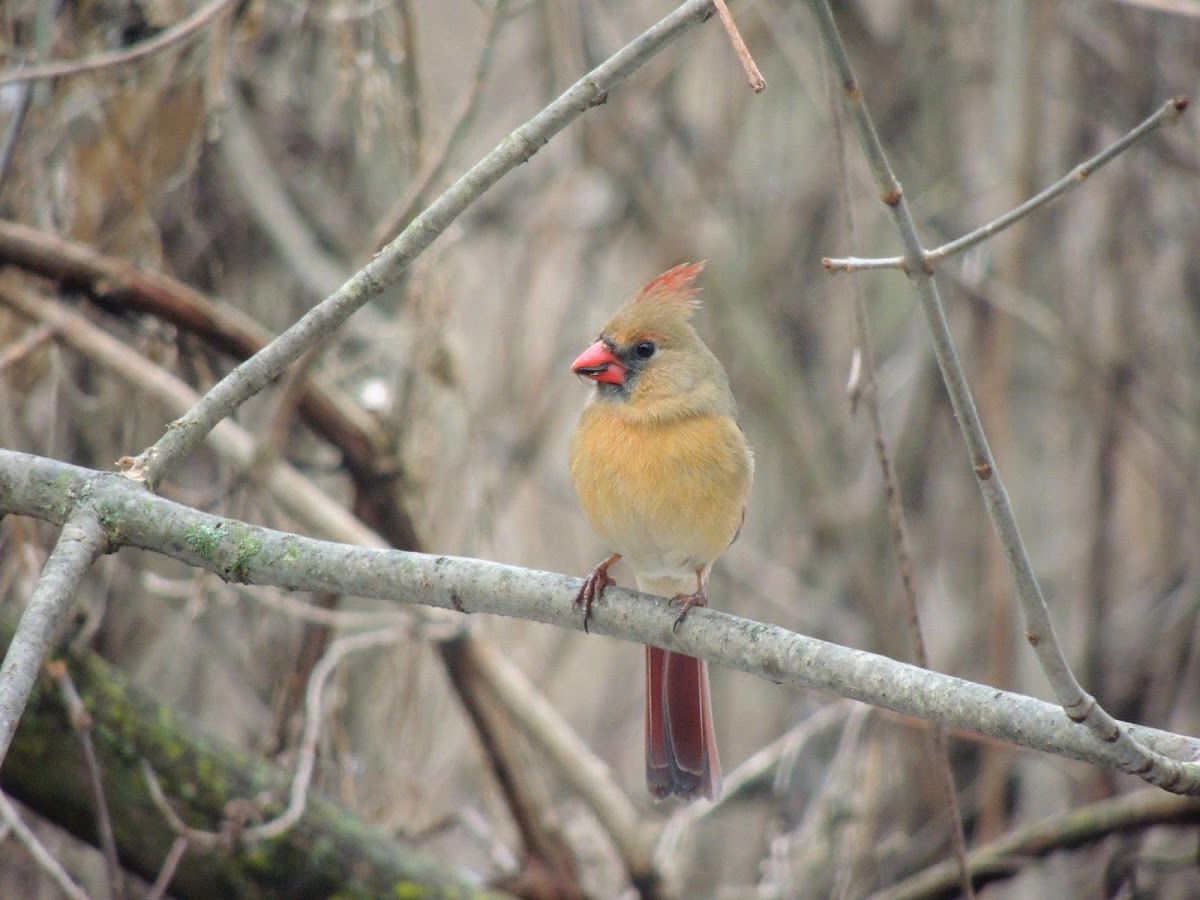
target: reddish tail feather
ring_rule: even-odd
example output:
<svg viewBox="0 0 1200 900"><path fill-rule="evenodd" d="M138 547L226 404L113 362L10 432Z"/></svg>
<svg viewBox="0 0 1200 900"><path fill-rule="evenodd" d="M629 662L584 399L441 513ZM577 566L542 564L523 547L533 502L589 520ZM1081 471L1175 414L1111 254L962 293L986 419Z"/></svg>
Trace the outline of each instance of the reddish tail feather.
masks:
<svg viewBox="0 0 1200 900"><path fill-rule="evenodd" d="M714 734L706 662L684 655L646 646L646 768L649 791L658 800L673 795L688 799L700 796L711 799L719 792L721 775Z"/></svg>

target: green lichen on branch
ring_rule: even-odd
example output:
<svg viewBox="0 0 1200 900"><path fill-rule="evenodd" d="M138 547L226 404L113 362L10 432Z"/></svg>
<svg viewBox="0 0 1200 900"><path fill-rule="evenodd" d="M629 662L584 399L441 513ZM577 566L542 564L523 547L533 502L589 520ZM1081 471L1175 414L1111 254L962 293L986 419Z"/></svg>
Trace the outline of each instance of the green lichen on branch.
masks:
<svg viewBox="0 0 1200 900"><path fill-rule="evenodd" d="M250 564L263 552L263 540L253 533L241 533L243 529L238 529L239 533L235 535L237 542L232 563L228 569L229 579L244 583L247 582Z"/></svg>
<svg viewBox="0 0 1200 900"><path fill-rule="evenodd" d="M218 550L228 531L228 527L225 523L221 522L213 525L192 526L185 529L183 535L188 547L207 561L212 561L216 558Z"/></svg>

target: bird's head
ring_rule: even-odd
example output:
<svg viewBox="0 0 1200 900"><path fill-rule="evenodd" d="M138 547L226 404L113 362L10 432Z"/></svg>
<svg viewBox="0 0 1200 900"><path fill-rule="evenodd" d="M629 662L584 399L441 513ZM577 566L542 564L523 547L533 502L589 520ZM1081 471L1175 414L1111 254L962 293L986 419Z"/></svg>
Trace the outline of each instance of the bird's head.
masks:
<svg viewBox="0 0 1200 900"><path fill-rule="evenodd" d="M573 362L572 371L596 382L598 400L625 401L647 413L667 414L669 408L689 406L711 387L729 393L724 371L690 324L691 315L698 306L694 281L704 266L704 262L677 266L650 281L606 323L596 341Z"/></svg>

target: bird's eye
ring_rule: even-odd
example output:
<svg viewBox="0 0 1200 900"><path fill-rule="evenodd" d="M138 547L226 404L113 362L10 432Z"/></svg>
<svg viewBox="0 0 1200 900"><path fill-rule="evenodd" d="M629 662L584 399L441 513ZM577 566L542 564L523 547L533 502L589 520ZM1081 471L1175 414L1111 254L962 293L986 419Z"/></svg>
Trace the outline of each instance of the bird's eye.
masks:
<svg viewBox="0 0 1200 900"><path fill-rule="evenodd" d="M642 359L647 359L654 355L656 351L656 345L650 341L643 341L634 348L637 356Z"/></svg>

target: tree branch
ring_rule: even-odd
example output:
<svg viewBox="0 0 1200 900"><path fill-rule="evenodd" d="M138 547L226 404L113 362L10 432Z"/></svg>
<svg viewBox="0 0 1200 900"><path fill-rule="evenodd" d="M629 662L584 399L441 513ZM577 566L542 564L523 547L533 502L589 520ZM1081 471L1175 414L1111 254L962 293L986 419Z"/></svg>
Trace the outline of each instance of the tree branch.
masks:
<svg viewBox="0 0 1200 900"><path fill-rule="evenodd" d="M103 529L93 508L83 504L58 521L63 530L43 569L0 668L0 763L6 755L43 659L82 580L96 557L106 549Z"/></svg>
<svg viewBox="0 0 1200 900"><path fill-rule="evenodd" d="M487 612L581 631L583 623L571 603L580 585L577 578L471 559L340 545L271 530L200 512L148 493L120 476L0 449L0 510L61 523L71 514L70 498L85 497L103 523L110 546L124 545L150 550L216 573L225 580L318 592L325 591L431 606L468 613ZM1023 746L1100 766L1124 770L1128 760L1088 731L1063 718L1061 708L1026 696L995 689L709 609L694 609L677 633L672 630L677 614L659 598L613 587L595 609L589 625L592 632L678 651L779 683L823 691ZM1176 793L1200 793L1200 766L1184 765L1200 758L1200 740L1130 724L1127 731L1146 747L1164 758L1165 786Z"/></svg>

